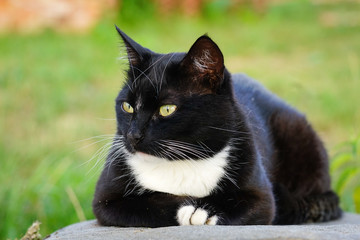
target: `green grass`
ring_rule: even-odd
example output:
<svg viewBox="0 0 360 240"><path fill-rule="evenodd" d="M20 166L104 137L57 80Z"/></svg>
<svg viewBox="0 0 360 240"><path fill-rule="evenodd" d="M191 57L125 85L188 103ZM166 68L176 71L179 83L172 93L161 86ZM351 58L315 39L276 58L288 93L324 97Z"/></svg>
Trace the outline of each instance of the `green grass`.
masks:
<svg viewBox="0 0 360 240"><path fill-rule="evenodd" d="M114 100L124 78L122 71L124 65L117 61L120 42L113 26L114 21L129 35L144 46L158 52L187 51L198 36L207 33L217 42L224 54L228 68L234 72L246 72L305 113L320 134L334 158L331 171L334 177L334 187L343 196L343 207L347 210L359 212L359 184L351 178L358 169L358 156L342 163L339 159L340 150L335 147L359 132L360 112L358 105L358 93L360 89L360 26L347 25L345 20L332 27L327 27L320 19L325 12L333 12L342 16L349 11L360 10L359 5L349 7L346 3L334 5L312 5L306 1L294 1L270 7L266 15L261 16L247 10L239 10L225 16L210 14L212 19L174 16L167 19L158 18L127 22L112 20L104 20L88 35L57 34L50 31L37 35L4 35L0 36L0 204L0 238L20 238L35 219L41 221L41 234L45 236L55 230L83 219L82 210L87 220L93 218L91 203L96 180L101 169L102 160L94 167L98 157L91 158L109 140L108 136L90 138L115 132Z"/></svg>
<svg viewBox="0 0 360 240"><path fill-rule="evenodd" d="M334 190L342 196L341 207L346 211L356 212L360 212L360 186L359 182L360 176L360 134L358 136L338 146L338 152L334 157L331 163L330 171L333 179L333 186Z"/></svg>

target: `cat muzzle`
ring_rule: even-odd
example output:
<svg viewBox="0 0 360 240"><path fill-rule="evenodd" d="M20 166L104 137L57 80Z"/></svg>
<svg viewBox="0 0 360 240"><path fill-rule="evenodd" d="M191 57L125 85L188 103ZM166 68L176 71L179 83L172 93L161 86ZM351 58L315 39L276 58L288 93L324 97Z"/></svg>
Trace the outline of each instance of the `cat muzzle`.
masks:
<svg viewBox="0 0 360 240"><path fill-rule="evenodd" d="M130 131L127 135L127 140L133 149L136 149L137 144L143 139L143 135L140 132L136 131Z"/></svg>

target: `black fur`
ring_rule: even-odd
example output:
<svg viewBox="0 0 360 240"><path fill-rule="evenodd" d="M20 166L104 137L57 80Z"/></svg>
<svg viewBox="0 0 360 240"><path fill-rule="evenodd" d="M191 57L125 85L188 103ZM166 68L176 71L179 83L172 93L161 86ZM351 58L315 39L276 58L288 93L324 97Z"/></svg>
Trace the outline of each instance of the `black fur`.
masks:
<svg viewBox="0 0 360 240"><path fill-rule="evenodd" d="M251 224L294 224L312 221L325 221L338 218L341 214L336 194L331 192L327 155L323 145L303 115L266 90L259 84L245 75L231 75L224 66L223 56L217 45L207 36L200 37L187 53L156 54L142 47L117 28L126 46L129 58L130 67L127 73L127 83L120 92L116 100L117 132L104 169L97 184L93 205L95 215L101 224L119 226L138 226L155 227L177 225L176 214L178 209L186 203L190 203L197 208L207 209L209 216L215 215L219 216L218 224L236 225ZM130 153L141 152L175 161L181 161L185 158L199 159L203 156L211 157L230 143L230 154L228 158L227 177L222 178L217 188L206 197L178 196L167 193L152 191L139 185L128 165L126 151ZM174 151L170 153L158 144L163 140L170 140L182 142L194 147L196 151L188 152ZM159 116L159 106L174 103L177 107L176 113L169 117ZM122 108L122 103L127 102L135 108L139 97L144 104L132 114L126 113Z"/></svg>

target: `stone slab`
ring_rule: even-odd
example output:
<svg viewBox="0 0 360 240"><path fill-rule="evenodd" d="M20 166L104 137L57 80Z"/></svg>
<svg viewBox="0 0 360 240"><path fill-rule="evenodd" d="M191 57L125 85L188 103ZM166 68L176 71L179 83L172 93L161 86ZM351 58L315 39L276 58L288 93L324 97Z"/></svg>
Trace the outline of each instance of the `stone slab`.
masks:
<svg viewBox="0 0 360 240"><path fill-rule="evenodd" d="M217 239L228 240L263 240L267 239L286 240L348 240L360 240L360 215L349 213L345 213L342 219L324 223L299 225L269 226L260 225L248 226L180 226L157 228L134 228L106 227L98 225L96 220L91 220L74 224L54 232L45 239L50 240L69 239L86 240L90 239L99 240L97 239L119 240L123 239L128 240L147 240L158 239L175 240L186 239L193 240L204 239L213 240Z"/></svg>

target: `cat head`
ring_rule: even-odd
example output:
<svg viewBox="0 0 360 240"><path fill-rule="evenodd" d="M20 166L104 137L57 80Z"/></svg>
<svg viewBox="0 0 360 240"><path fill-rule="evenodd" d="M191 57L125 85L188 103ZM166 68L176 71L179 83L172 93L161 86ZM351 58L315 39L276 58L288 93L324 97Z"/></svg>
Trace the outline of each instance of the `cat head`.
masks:
<svg viewBox="0 0 360 240"><path fill-rule="evenodd" d="M223 56L218 46L209 37L205 35L198 38L187 53L179 53L159 54L141 46L116 27L125 45L129 62L126 83L116 99L117 129L117 134L123 138L124 145L128 152L133 153L140 152L171 160L186 159L200 159L210 157L225 147L231 136L230 132L234 125L235 106L229 72L225 69Z"/></svg>

